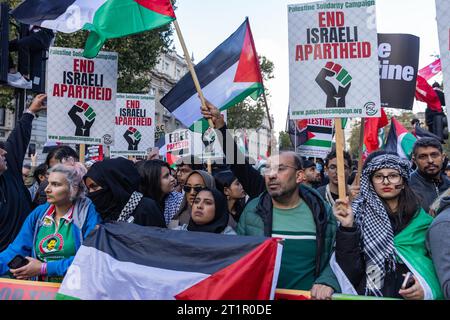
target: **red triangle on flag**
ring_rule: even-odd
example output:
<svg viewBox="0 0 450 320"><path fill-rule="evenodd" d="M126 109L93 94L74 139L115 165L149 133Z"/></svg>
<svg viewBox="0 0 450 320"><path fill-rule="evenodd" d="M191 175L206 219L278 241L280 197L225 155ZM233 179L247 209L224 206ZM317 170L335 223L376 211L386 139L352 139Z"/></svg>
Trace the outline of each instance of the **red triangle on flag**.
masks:
<svg viewBox="0 0 450 320"><path fill-rule="evenodd" d="M408 133L408 130L394 117L392 117L392 122L395 126L396 133L397 137L404 133Z"/></svg>
<svg viewBox="0 0 450 320"><path fill-rule="evenodd" d="M173 17L171 18L176 18L173 8L171 4L170 0L133 0L136 2L140 5L150 10L163 15Z"/></svg>
<svg viewBox="0 0 450 320"><path fill-rule="evenodd" d="M169 165L170 166L174 165L176 162L180 157L172 154L171 153L167 153L166 156L167 162Z"/></svg>
<svg viewBox="0 0 450 320"><path fill-rule="evenodd" d="M240 57L238 66L234 80L234 82L253 82L262 83L263 81L260 68L258 56L255 47L252 35L249 24L247 21L247 29Z"/></svg>
<svg viewBox="0 0 450 320"><path fill-rule="evenodd" d="M278 240L274 238L265 241L255 249L234 263L203 280L175 296L176 300L267 300L271 298L273 281L278 244Z"/></svg>
<svg viewBox="0 0 450 320"><path fill-rule="evenodd" d="M308 140L312 139L313 138L317 136L310 131L309 132L308 130L307 135Z"/></svg>

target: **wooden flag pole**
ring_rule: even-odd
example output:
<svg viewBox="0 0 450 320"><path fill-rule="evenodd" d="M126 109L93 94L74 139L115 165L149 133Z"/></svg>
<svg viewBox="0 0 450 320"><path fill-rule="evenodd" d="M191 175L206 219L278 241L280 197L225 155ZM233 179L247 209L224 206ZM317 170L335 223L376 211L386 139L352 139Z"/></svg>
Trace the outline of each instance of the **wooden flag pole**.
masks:
<svg viewBox="0 0 450 320"><path fill-rule="evenodd" d="M342 126L342 118L335 118L336 141L336 147L337 165L338 185L339 195L339 199L344 200L346 197L346 189L347 183L345 177L344 151L344 136Z"/></svg>
<svg viewBox="0 0 450 320"><path fill-rule="evenodd" d="M181 45L184 53L185 58L195 86L201 101L202 107L206 107L206 101L204 96L197 76L186 45L178 23L176 19L173 21L179 40ZM212 174L211 164L211 160L209 158L207 161L208 170L208 173ZM208 119L208 123L211 128L214 128L214 124L212 121L212 119Z"/></svg>
<svg viewBox="0 0 450 320"><path fill-rule="evenodd" d="M363 162L363 152L365 128L365 118L361 118L361 125L359 141L358 156L358 168L357 173L355 179L355 183L356 185L360 185L360 181L362 172Z"/></svg>
<svg viewBox="0 0 450 320"><path fill-rule="evenodd" d="M272 132L273 128L272 121L270 116L269 109L267 101L266 93L265 92L265 88L263 88L263 97L265 105L266 111L268 117L269 123L269 127Z"/></svg>
<svg viewBox="0 0 450 320"><path fill-rule="evenodd" d="M79 151L79 159L82 164L86 163L85 162L85 144L80 144Z"/></svg>
<svg viewBox="0 0 450 320"><path fill-rule="evenodd" d="M269 109L267 101L266 92L265 94L265 89L263 86L263 97L265 105L266 111L268 117L270 132L270 136L268 144L269 154L270 156L272 153L272 132L273 128L272 121L270 115Z"/></svg>
<svg viewBox="0 0 450 320"><path fill-rule="evenodd" d="M206 107L206 101L204 96L197 76L192 62L183 37L178 23L176 19L173 21L179 40L181 45L185 56L186 61L194 83L196 89L201 101L202 107ZM214 128L214 125L211 119L208 119L208 123L211 128Z"/></svg>

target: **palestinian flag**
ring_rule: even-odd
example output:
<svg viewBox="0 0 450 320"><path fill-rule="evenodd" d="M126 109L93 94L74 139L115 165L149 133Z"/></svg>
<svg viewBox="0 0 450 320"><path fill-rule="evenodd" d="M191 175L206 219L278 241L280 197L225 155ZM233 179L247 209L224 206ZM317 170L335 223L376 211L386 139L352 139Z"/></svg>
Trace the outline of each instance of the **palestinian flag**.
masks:
<svg viewBox="0 0 450 320"><path fill-rule="evenodd" d="M384 150L388 151L395 152L402 158L410 160L414 144L417 139L414 135L407 130L399 121L392 117L391 122L391 126L386 142Z"/></svg>
<svg viewBox="0 0 450 320"><path fill-rule="evenodd" d="M312 132L308 131L308 126L307 121L306 119L302 120L294 120L290 119L289 122L289 127L288 132L290 136L291 142L295 148L296 145L297 147L303 144L304 144L311 139L315 137L315 136Z"/></svg>
<svg viewBox="0 0 450 320"><path fill-rule="evenodd" d="M325 158L327 154L331 151L333 136L333 128L334 124L332 119L316 118L312 119L290 120L289 133L293 144L297 138L295 146L302 157L310 157Z"/></svg>
<svg viewBox="0 0 450 320"><path fill-rule="evenodd" d="M77 253L59 290L58 299L71 298L89 300L171 300L175 299L186 300L265 300L274 298L281 260L282 247L276 239L260 237L246 237L208 233L171 230L124 223L114 223L99 226L85 241Z"/></svg>
<svg viewBox="0 0 450 320"><path fill-rule="evenodd" d="M375 151L379 150L383 143L384 138L380 140L380 134L383 132L382 129L389 124L389 120L383 108L381 108L381 117L377 118L371 118L363 119L364 123L364 145L367 152L367 155Z"/></svg>
<svg viewBox="0 0 450 320"><path fill-rule="evenodd" d="M263 82L258 59L248 19L226 40L195 67L196 73L205 98L221 110L229 108L242 101L249 96L256 100L263 92ZM201 102L197 94L191 75L187 73L170 92L161 99L160 103L188 128L198 132L202 131L192 127L194 123L202 118L200 110Z"/></svg>
<svg viewBox="0 0 450 320"><path fill-rule="evenodd" d="M85 47L84 56L88 58L95 58L107 39L122 37L157 28L173 21L175 16L170 0L57 0L26 0L10 13L21 23L36 25L66 33L71 33L82 29L90 31Z"/></svg>

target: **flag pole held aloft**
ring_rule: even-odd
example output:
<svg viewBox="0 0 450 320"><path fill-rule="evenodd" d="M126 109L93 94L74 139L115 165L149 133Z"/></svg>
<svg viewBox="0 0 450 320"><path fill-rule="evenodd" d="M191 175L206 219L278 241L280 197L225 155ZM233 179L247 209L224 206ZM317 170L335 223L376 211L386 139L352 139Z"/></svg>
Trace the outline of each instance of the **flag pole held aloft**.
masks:
<svg viewBox="0 0 450 320"><path fill-rule="evenodd" d="M195 86L201 101L202 107L206 107L206 101L201 88L199 81L192 62L186 45L178 23L176 19L173 21L179 40L181 45L184 53L185 58ZM211 119L208 119L209 126L214 129L214 125Z"/></svg>

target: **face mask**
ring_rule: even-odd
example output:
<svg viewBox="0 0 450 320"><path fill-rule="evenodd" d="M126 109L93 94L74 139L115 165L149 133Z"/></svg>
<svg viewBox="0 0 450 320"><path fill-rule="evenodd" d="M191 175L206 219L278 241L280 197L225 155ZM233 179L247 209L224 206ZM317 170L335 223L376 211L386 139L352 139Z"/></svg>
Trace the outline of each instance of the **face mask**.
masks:
<svg viewBox="0 0 450 320"><path fill-rule="evenodd" d="M316 163L316 169L320 172L322 172L323 168L322 164L318 163Z"/></svg>
<svg viewBox="0 0 450 320"><path fill-rule="evenodd" d="M101 216L103 220L113 219L114 213L117 213L116 206L120 210L120 206L113 201L113 197L112 193L110 193L108 189L101 189L101 190L93 192L87 194L87 197L92 201L95 206L96 210ZM120 214L119 210L118 214Z"/></svg>

